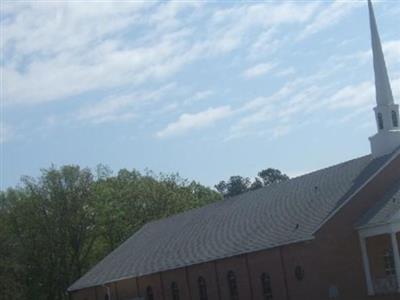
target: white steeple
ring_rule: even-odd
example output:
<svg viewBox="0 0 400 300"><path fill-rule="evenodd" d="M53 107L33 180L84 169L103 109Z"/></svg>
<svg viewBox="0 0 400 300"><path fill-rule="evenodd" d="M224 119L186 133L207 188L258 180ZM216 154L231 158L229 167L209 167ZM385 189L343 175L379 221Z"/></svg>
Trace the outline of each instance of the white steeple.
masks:
<svg viewBox="0 0 400 300"><path fill-rule="evenodd" d="M376 99L377 105L374 109L378 128L378 133L370 138L372 155L375 157L379 157L390 153L397 149L400 145L399 109L399 105L395 104L388 75L379 35L377 28L376 22L371 0L368 0L369 14L371 34L375 80Z"/></svg>

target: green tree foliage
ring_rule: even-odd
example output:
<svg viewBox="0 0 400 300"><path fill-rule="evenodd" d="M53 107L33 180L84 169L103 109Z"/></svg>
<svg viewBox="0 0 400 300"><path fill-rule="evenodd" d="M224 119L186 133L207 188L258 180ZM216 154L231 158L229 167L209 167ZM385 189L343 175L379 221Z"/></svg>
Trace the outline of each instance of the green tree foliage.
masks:
<svg viewBox="0 0 400 300"><path fill-rule="evenodd" d="M189 182L175 174L169 175L162 174L156 175L150 172L142 174L137 171L120 170L114 177L108 168L99 165L94 175L89 169L82 169L77 166L65 166L58 169L54 167L44 170L38 179L24 177L20 186L0 193L0 293L5 299L62 300L67 298L65 292L68 286L87 271L93 265L141 227L146 222L164 217L220 200L221 195L195 182Z"/></svg>
<svg viewBox="0 0 400 300"><path fill-rule="evenodd" d="M251 186L251 182L249 178L240 176L231 176L228 182L222 181L216 185L215 186L218 192L222 194L227 197L230 197L241 194L249 190Z"/></svg>
<svg viewBox="0 0 400 300"><path fill-rule="evenodd" d="M215 185L216 190L220 193L225 197L230 197L238 195L251 190L255 190L273 183L277 183L285 181L290 178L285 174L284 174L279 170L270 168L262 170L258 173L258 177L256 177L252 183L250 178L238 176L231 176L227 182L221 181Z"/></svg>
<svg viewBox="0 0 400 300"><path fill-rule="evenodd" d="M283 174L280 170L271 168L269 168L259 172L258 175L263 181L263 185L266 186L267 186L273 183L278 183L284 181L286 181L290 178L285 174Z"/></svg>

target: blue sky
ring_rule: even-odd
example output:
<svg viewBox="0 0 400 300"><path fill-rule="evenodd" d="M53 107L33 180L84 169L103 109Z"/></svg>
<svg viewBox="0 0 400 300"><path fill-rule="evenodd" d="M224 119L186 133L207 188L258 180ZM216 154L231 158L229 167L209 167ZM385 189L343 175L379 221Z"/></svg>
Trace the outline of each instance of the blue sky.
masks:
<svg viewBox="0 0 400 300"><path fill-rule="evenodd" d="M143 170L147 168L157 172L177 172L182 176L212 186L219 181L235 174L252 177L261 169L273 167L295 176L370 153L368 137L376 132L373 113L374 100L373 77L369 27L366 1L325 1L209 2L193 1L161 2L139 1L109 2L51 1L18 3L3 1L1 11L2 48L1 73L1 189L16 185L22 175L37 176L42 168L72 164L93 168L101 162L116 171L122 168ZM375 10L396 102L400 103L400 1L375 1Z"/></svg>

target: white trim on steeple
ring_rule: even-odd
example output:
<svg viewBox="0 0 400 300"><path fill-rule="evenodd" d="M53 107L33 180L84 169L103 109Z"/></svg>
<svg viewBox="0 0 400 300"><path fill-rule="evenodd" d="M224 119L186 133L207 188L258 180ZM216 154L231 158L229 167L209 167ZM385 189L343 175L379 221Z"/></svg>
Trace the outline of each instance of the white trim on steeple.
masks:
<svg viewBox="0 0 400 300"><path fill-rule="evenodd" d="M372 155L375 157L379 157L390 153L400 147L399 106L395 104L382 48L371 0L368 0L369 15L371 35L375 81L376 99L377 105L374 109L378 130L377 134L370 138Z"/></svg>

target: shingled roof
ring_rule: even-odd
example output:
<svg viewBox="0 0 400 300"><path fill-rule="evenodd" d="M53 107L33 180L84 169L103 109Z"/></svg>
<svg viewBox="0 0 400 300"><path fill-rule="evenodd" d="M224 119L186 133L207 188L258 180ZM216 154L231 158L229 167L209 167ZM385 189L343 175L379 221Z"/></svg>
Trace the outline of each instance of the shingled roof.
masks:
<svg viewBox="0 0 400 300"><path fill-rule="evenodd" d="M286 182L269 186L164 219L152 222L147 224L102 260L68 289L70 291L103 284L126 278L131 278L237 255L275 247L286 244L313 239L313 233L365 183L375 173L389 160L389 155L375 160L369 155L292 179Z"/></svg>

